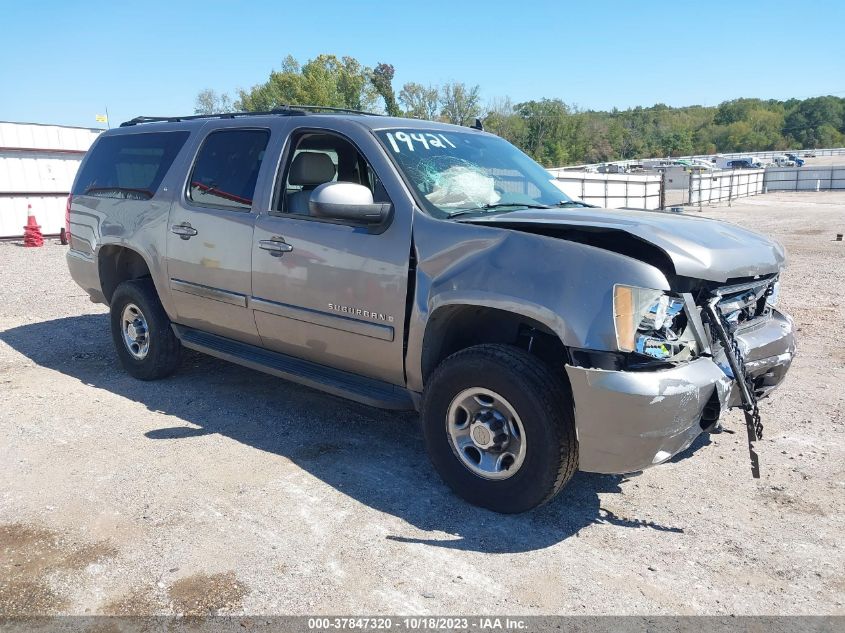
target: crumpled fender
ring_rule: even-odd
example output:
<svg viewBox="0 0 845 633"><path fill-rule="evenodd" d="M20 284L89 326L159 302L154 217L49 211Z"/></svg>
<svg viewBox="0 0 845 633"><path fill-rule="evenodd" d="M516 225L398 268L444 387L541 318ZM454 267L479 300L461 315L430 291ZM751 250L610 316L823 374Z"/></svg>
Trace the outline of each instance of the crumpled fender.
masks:
<svg viewBox="0 0 845 633"><path fill-rule="evenodd" d="M615 350L615 332L612 307L613 287L617 283L668 290L669 284L664 274L655 267L632 258L591 246L495 226L482 226L435 219L418 212L414 220L414 242L417 260L414 295L410 315L406 370L408 387L415 391L422 391L422 361L427 325L436 311L447 306L474 305L501 309L533 319L554 332L566 346L602 350Z"/></svg>

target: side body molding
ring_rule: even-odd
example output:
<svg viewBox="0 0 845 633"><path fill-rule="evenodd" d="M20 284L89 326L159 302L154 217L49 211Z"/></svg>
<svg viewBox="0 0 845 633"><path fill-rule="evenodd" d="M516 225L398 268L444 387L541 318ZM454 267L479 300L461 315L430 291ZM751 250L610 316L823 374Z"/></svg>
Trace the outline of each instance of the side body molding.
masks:
<svg viewBox="0 0 845 633"><path fill-rule="evenodd" d="M394 328L387 325L361 320L354 318L268 300L255 297L250 298L250 304L254 310L268 313L295 320L318 325L391 342L394 338Z"/></svg>

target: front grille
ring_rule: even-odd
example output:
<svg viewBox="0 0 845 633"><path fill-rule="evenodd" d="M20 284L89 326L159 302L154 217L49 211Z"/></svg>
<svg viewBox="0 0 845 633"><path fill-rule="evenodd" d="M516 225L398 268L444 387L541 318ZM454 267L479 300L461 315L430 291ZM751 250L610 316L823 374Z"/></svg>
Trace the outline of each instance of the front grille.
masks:
<svg viewBox="0 0 845 633"><path fill-rule="evenodd" d="M719 298L717 305L718 310L724 317L732 329L747 325L751 325L753 321L767 314L768 309L766 300L777 282L777 276L733 285L720 287L714 291L713 295Z"/></svg>

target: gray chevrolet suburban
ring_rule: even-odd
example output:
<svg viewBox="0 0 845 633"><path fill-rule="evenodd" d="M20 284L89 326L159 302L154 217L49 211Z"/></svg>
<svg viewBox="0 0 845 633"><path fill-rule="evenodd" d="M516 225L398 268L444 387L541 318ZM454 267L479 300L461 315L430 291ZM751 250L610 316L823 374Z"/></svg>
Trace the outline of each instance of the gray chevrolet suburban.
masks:
<svg viewBox="0 0 845 633"><path fill-rule="evenodd" d="M670 459L702 433L720 430L719 416L732 406L745 409L750 441L760 434L757 400L782 382L795 352L791 318L774 308L785 251L772 240L731 224L659 211L597 209L566 196L546 171L506 141L475 128L292 105L272 112L180 117L138 117L102 134L81 163L67 206L68 264L74 280L96 301L110 306L112 338L121 364L134 378L161 379L178 369L182 348L190 348L376 407L420 410L425 445L433 465L450 487L469 502L501 512L521 512L551 499L578 470L629 474Z"/></svg>

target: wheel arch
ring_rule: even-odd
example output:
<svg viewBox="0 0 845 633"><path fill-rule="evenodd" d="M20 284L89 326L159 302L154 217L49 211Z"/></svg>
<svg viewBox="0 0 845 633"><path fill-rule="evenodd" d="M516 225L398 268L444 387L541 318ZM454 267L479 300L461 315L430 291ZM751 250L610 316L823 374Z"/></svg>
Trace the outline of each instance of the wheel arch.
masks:
<svg viewBox="0 0 845 633"><path fill-rule="evenodd" d="M101 289L107 303L110 303L115 290L120 283L129 280L147 278L152 278L151 267L148 261L139 251L121 244L105 244L99 248L97 255L97 266Z"/></svg>
<svg viewBox="0 0 845 633"><path fill-rule="evenodd" d="M420 358L420 375L424 385L434 370L447 357L465 348L487 343L511 344L523 348L542 359L566 379L564 366L568 358L568 352L562 340L550 325L534 317L498 306L480 303L450 303L436 308L427 319Z"/></svg>

